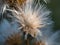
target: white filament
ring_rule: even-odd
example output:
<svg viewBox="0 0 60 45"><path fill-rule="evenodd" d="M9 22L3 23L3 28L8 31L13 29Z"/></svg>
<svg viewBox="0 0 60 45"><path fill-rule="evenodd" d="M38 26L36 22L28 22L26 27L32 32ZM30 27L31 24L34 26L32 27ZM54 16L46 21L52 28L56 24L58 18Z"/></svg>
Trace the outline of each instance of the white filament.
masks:
<svg viewBox="0 0 60 45"><path fill-rule="evenodd" d="M30 1L28 0L24 9L23 11L21 8L19 8L21 12L14 10L10 9L6 9L6 4L4 7L2 12L5 12L3 11L8 10L12 12L14 16L18 19L17 21L23 25L23 26L20 27L20 29L25 26L26 22L25 23L23 19L25 18L25 21L29 22L28 26L31 22L33 24L35 25L30 25L35 29L37 30L32 30L32 33L34 31L38 32L36 33L36 37L35 37L38 41L42 40L45 41L46 44L44 45L60 45L60 42L56 42L57 39L58 41L58 37L60 37L59 33L60 35L60 32L57 32L55 33L50 30L52 30L51 26L52 28L52 20L48 17L51 12L44 6L40 4L38 4L34 7L32 7L31 0ZM0 41L1 43L1 39L3 43L5 39L3 36L7 37L6 38L14 32L17 32L18 30L19 29L15 26L17 25L15 22L13 26L11 26L11 25L8 21L4 19L3 22L2 24L1 22L0 29L0 34L1 32L0 37ZM22 12L24 15L23 14L24 18L21 17ZM27 35L25 35L25 40L27 37ZM33 34L29 33L30 34L33 36ZM39 27L41 29L36 28ZM47 2L45 0L43 1ZM39 5L39 6L38 7L38 5ZM16 14L17 14L18 15L16 15ZM37 24L37 25L36 26L36 24ZM46 40L46 38L47 38L47 39ZM14 14L15 14L15 15L14 15ZM60 39L60 38L59 38L59 39Z"/></svg>

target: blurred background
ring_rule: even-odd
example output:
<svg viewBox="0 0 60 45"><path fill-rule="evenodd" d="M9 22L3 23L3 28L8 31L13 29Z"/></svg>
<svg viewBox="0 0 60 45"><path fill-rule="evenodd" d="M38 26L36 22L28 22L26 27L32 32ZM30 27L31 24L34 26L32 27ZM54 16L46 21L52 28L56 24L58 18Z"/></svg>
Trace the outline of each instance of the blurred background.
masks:
<svg viewBox="0 0 60 45"><path fill-rule="evenodd" d="M50 4L49 2L47 5L50 9L52 12L52 19L54 22L54 29L55 31L60 29L60 0L50 0Z"/></svg>

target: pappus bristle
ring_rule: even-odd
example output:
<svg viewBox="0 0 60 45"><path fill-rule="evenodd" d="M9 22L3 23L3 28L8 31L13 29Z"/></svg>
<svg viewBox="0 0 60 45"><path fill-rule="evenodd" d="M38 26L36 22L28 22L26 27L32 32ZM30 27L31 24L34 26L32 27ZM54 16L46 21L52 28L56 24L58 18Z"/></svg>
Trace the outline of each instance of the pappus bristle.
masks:
<svg viewBox="0 0 60 45"><path fill-rule="evenodd" d="M48 20L48 18L46 18L46 16L48 16L50 12L50 11L46 9L46 7L40 5L39 7L37 7L35 6L34 10L31 4L26 4L25 8L24 9L23 11L21 8L19 8L21 12L17 11L18 13L18 14L14 16L18 19L17 20L21 25L20 29L23 28L23 31L27 33L25 34L29 34L33 37L35 37L39 34L37 33L41 34L41 31L38 29L44 27L50 23L45 22L47 21L44 22L44 20ZM38 6L38 4L36 5ZM44 13L44 11L45 11L45 12ZM20 14L19 15L19 13L20 13ZM41 36L41 35L40 34L40 36ZM45 17L44 17L44 16L45 16Z"/></svg>

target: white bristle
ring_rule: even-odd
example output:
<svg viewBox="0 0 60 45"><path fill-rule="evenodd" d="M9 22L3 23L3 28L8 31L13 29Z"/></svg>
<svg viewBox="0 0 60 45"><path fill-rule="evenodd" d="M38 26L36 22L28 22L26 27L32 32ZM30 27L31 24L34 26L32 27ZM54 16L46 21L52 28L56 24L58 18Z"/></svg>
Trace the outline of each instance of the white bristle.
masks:
<svg viewBox="0 0 60 45"><path fill-rule="evenodd" d="M46 17L49 16L49 14L52 13L45 6L38 3L34 8L32 7L32 3L29 2L29 3L26 3L26 5L23 11L21 8L19 8L21 12L20 12L20 15L18 14L17 15L14 15L18 20L17 20L22 26L21 26L23 28L23 31L31 35L32 37L36 37L38 35L38 30L41 32L38 28L42 28L45 27L51 24L52 23L52 21L50 22L50 21L48 21L49 20L49 17ZM39 7L35 7L39 5ZM40 33L40 34L42 34ZM17 11L18 12L18 11ZM41 35L40 36L41 36Z"/></svg>
<svg viewBox="0 0 60 45"><path fill-rule="evenodd" d="M39 3L38 1L37 4L33 6L33 3L32 0L27 0L26 4L23 9L22 8L18 6L19 9L19 11L15 10L15 9L10 9L9 7L8 9L6 8L6 5L5 6L3 6L3 10L2 11L0 11L0 14L1 12L5 12L6 10L11 11L14 17L13 19L16 18L16 20L13 20L14 23L12 24L8 22L8 20L7 19L3 19L1 24L0 24L0 45L6 45L4 44L4 41L6 41L6 39L8 39L9 35L11 39L11 35L17 34L18 32L21 32L19 34L21 34L24 37L25 36L25 39L27 39L28 36L27 35L30 34L32 37L34 37L34 39L32 39L32 42L33 40L36 41L36 40L34 40L34 39L37 39L37 41L43 41L45 43L45 45L60 45L60 42L56 42L57 38L59 38L60 36L59 36L60 32L56 32L55 34L54 32L51 31L52 30L52 26L53 26L52 23L54 22L50 19L50 17L49 17L50 15L49 14L52 12L48 10L46 6ZM25 32L26 33L26 35L23 35L23 32ZM44 0L47 3L47 1L46 0ZM21 25L18 25L18 23ZM19 22L17 23L17 22ZM19 30L19 29L21 29ZM22 31L24 31L22 32ZM35 2L36 3L36 2ZM14 21L15 21L15 22ZM20 26L20 27L19 27ZM18 28L19 27L19 28ZM22 30L22 31L21 31ZM60 41L60 40L59 40ZM1 43L2 42L2 43Z"/></svg>

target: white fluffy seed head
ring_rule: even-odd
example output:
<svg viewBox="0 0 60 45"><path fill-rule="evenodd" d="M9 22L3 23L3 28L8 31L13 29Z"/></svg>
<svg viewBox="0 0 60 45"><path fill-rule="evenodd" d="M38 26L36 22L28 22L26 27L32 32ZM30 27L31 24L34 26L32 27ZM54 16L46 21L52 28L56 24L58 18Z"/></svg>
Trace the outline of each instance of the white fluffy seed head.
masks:
<svg viewBox="0 0 60 45"><path fill-rule="evenodd" d="M22 26L24 32L25 30L25 32L30 34L34 37L36 34L34 33L37 33L37 29L42 27L44 25L39 24L41 23L39 20L39 16L38 18L37 14L34 13L33 15L31 11L30 11L28 12L26 13L28 14L22 14L15 17L19 20L19 21Z"/></svg>
<svg viewBox="0 0 60 45"><path fill-rule="evenodd" d="M47 17L50 14L50 11L46 9L46 7L38 3L38 4L37 3L35 7L32 6L32 4L30 2L29 3L26 3L26 6L24 7L24 9L21 8L20 7L18 7L19 8L19 11L15 11L16 12L17 12L16 15L14 14L14 16L17 18L17 20L20 23L21 27L20 27L20 30L22 28L24 32L26 32L26 34L30 34L32 37L36 37L37 35L40 35L41 36L41 33L39 29L47 26L47 25L50 25L52 23L49 21L50 20L49 17ZM13 11L14 12L14 11Z"/></svg>

